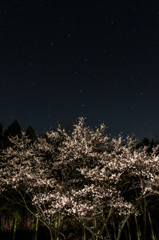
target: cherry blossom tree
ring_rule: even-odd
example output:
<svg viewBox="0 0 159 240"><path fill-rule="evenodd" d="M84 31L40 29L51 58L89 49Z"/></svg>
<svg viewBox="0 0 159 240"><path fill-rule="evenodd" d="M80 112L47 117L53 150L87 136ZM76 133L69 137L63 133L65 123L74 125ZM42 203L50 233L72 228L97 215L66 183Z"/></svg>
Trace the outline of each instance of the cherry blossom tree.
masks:
<svg viewBox="0 0 159 240"><path fill-rule="evenodd" d="M110 239L110 236L107 225L108 221L115 208L118 211L119 215L126 215L119 229L120 232L129 216L133 213L137 214L132 204L125 201L123 197L121 197L121 191L117 190L115 186L124 172L124 168L119 168L118 174L114 173L114 168L105 170L104 167L101 172L102 163L106 168L107 164L113 164L114 159L114 155L121 151L121 137L118 141L110 143L108 136L104 136L105 127L101 124L101 129L98 129L94 132L88 128L83 128L84 120L80 119L79 125L75 125L75 129L72 134L72 138L65 133L66 139L63 147L59 148L60 153L57 159L58 161L58 166L63 168L61 169L63 178L68 179L64 185L66 189L72 189L66 192L68 193L62 195L58 206L63 208L69 205L69 210L65 210L64 214L69 213L77 219L95 236L100 237L104 229L103 227L100 235L92 231L90 227L85 224L96 216L104 218L103 209L107 209L109 213L107 218L104 222L104 226L105 228ZM79 176L75 178L70 178L70 174L75 172L75 170L79 170L80 174L85 176L83 183L87 181L87 185L81 185L80 190L73 187L73 183L80 181ZM55 214L55 201L58 202L56 195L51 195L51 208L46 210L47 216ZM42 204L46 200L47 196L42 195L37 197L32 200L37 202L35 203ZM68 166L70 163L72 167L72 171L68 171ZM48 137L54 137L56 133L51 133ZM110 154L109 152L110 148L114 150ZM115 169L118 169L117 165ZM118 150L117 147L117 142L118 144Z"/></svg>
<svg viewBox="0 0 159 240"><path fill-rule="evenodd" d="M84 118L79 118L78 124L74 125L74 129L70 137L59 125L57 132L51 132L46 134L51 143L42 138L40 138L32 144L22 131L22 138L14 137L8 139L15 145L3 151L2 158L0 165L0 189L2 193L12 189L20 195L24 205L30 212L47 226L50 232L51 240L53 240L53 235L57 240L60 238L67 239L64 233L64 227L69 219L77 221L85 229L91 234L94 239L103 239L104 233L108 239L112 239L110 228L111 224L111 220L114 215L118 218L117 225L117 240L121 238L122 231L129 217L133 215L138 216L139 212L139 208L148 196L159 195L158 188L159 181L158 176L158 147L153 148L153 153L147 153L146 148L134 149L138 142L134 138L127 137L125 144L120 135L118 139L110 139L105 133L106 126L101 125L99 129L92 130L88 127L84 127ZM31 204L35 207L36 212L31 209ZM57 141L61 143L56 146ZM96 225L98 220L99 226Z"/></svg>

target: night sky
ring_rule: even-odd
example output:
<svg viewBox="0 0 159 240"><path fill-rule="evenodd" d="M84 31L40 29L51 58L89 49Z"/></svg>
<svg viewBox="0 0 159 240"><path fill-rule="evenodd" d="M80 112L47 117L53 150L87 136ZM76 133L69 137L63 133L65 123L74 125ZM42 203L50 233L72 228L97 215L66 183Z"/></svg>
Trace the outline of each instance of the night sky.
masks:
<svg viewBox="0 0 159 240"><path fill-rule="evenodd" d="M108 132L115 136L121 133L125 137L133 132L140 141L145 137L150 139L154 138L154 134L159 136L159 6L158 1L140 0L127 1L121 0L88 0L6 0L0 3L0 94L0 121L3 125L4 131L16 118L24 132L31 125L37 134L47 130L51 127L55 130L57 126L57 122L69 124L79 117L86 117L86 126L99 127L103 122L108 128Z"/></svg>

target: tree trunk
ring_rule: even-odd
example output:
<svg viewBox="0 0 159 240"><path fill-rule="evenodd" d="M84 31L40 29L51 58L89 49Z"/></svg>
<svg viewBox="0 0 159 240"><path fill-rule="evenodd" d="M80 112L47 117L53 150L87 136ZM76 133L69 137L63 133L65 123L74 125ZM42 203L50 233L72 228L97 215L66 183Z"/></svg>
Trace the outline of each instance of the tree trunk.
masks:
<svg viewBox="0 0 159 240"><path fill-rule="evenodd" d="M54 240L53 237L53 235L51 229L49 229L50 235L50 240Z"/></svg>
<svg viewBox="0 0 159 240"><path fill-rule="evenodd" d="M115 226L114 219L112 224L113 224L114 237L114 240L116 240L116 235Z"/></svg>
<svg viewBox="0 0 159 240"><path fill-rule="evenodd" d="M15 240L16 231L17 227L17 222L19 217L19 213L17 209L16 211L13 215L11 227L10 238L10 239Z"/></svg>
<svg viewBox="0 0 159 240"><path fill-rule="evenodd" d="M151 230L151 232L152 240L156 240L156 238L154 232L152 223L150 213L148 211L148 216L150 224Z"/></svg>
<svg viewBox="0 0 159 240"><path fill-rule="evenodd" d="M83 232L83 240L86 240L86 230L84 225L82 226Z"/></svg>
<svg viewBox="0 0 159 240"><path fill-rule="evenodd" d="M12 233L14 222L14 217L12 217L12 219L10 231L10 235L9 239L12 240Z"/></svg>
<svg viewBox="0 0 159 240"><path fill-rule="evenodd" d="M104 227L106 231L108 236L108 239L111 240L111 236L109 232L108 225L107 225L110 218L114 210L112 207L109 209L109 212L107 217L106 220L103 212L103 217L104 225L103 226L100 234L102 234L104 230Z"/></svg>
<svg viewBox="0 0 159 240"><path fill-rule="evenodd" d="M38 231L39 219L37 217L36 219L35 232L35 240L39 239L38 238Z"/></svg>
<svg viewBox="0 0 159 240"><path fill-rule="evenodd" d="M127 215L123 220L121 223L121 226L119 226L118 231L117 240L120 240L121 234L122 231L125 225L125 224L130 216L131 215Z"/></svg>
<svg viewBox="0 0 159 240"><path fill-rule="evenodd" d="M143 236L144 240L148 239L147 238L146 231L147 233L146 228L146 224L147 226L146 221L146 204L147 206L146 198L144 198L144 208L143 219L144 223L143 232Z"/></svg>
<svg viewBox="0 0 159 240"><path fill-rule="evenodd" d="M14 219L13 233L13 238L11 239L15 240L16 231L17 227L17 222L19 217L16 213L16 215Z"/></svg>
<svg viewBox="0 0 159 240"><path fill-rule="evenodd" d="M137 218L135 214L135 220L137 232L137 236L138 240L140 240L141 233L140 228L137 222Z"/></svg>
<svg viewBox="0 0 159 240"><path fill-rule="evenodd" d="M131 235L130 230L129 221L127 219L127 224L129 236L129 240L131 240Z"/></svg>

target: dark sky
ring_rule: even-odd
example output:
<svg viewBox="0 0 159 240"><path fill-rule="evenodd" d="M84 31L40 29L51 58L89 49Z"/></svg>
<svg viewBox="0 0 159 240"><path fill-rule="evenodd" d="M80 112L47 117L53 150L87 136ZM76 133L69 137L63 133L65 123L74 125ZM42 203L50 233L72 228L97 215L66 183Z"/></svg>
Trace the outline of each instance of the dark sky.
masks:
<svg viewBox="0 0 159 240"><path fill-rule="evenodd" d="M69 124L77 118L82 116L87 117L86 126L99 127L102 122L108 127L108 132L115 136L121 133L125 137L133 132L140 141L145 137L150 139L154 138L154 133L159 136L159 6L158 1L140 0L127 1L121 0L89 0L80 0L2 0L0 4L0 110L0 120L5 130L16 118L24 132L30 124L37 134L50 128L56 129L57 121Z"/></svg>

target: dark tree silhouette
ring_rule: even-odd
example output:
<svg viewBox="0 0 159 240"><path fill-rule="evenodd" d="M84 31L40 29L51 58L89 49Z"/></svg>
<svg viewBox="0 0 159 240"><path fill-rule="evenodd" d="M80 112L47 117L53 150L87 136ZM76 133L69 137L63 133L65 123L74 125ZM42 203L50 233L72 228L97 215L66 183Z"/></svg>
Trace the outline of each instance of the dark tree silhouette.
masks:
<svg viewBox="0 0 159 240"><path fill-rule="evenodd" d="M36 137L34 129L30 126L29 126L26 131L25 135L29 137L28 138L34 141L38 138Z"/></svg>
<svg viewBox="0 0 159 240"><path fill-rule="evenodd" d="M142 141L141 141L137 144L136 149L143 148L145 146L149 147L147 149L147 153L152 153L152 151L153 147L157 146L159 143L157 140L156 142L153 138L151 141L146 137L144 137Z"/></svg>
<svg viewBox="0 0 159 240"><path fill-rule="evenodd" d="M145 146L149 146L150 145L150 141L146 136L144 139L143 137L142 144Z"/></svg>
<svg viewBox="0 0 159 240"><path fill-rule="evenodd" d="M0 122L0 139L2 137L3 133L3 126Z"/></svg>
<svg viewBox="0 0 159 240"><path fill-rule="evenodd" d="M0 122L0 149L2 149L3 145L2 139L3 135L3 126Z"/></svg>
<svg viewBox="0 0 159 240"><path fill-rule="evenodd" d="M4 131L3 140L3 148L5 148L9 147L13 145L9 140L8 137L13 136L19 135L18 136L20 139L22 135L21 132L22 131L20 126L16 118L11 125Z"/></svg>

